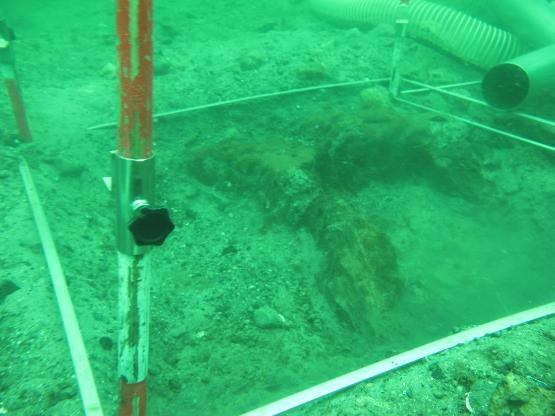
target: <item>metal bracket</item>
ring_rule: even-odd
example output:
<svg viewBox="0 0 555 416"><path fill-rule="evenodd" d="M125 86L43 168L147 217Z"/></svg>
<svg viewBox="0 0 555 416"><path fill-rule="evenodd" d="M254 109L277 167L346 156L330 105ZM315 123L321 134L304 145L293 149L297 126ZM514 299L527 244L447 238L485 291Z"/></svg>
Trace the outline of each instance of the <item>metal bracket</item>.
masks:
<svg viewBox="0 0 555 416"><path fill-rule="evenodd" d="M145 205L153 205L155 196L154 187L154 156L146 159L133 159L125 158L114 151L112 152L113 162L112 190L116 199L116 228L117 248L119 252L129 255L136 255L145 254L149 248L148 246L139 246L136 244L133 236L129 229L129 225L136 215L138 206L135 201L143 201L141 208Z"/></svg>

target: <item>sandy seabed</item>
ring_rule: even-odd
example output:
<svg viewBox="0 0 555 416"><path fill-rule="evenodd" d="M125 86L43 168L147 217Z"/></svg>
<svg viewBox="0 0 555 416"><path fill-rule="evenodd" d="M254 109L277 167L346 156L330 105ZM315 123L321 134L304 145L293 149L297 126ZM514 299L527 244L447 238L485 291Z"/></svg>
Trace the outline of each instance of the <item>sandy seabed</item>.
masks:
<svg viewBox="0 0 555 416"><path fill-rule="evenodd" d="M152 415L236 415L322 381L459 330L553 300L554 158L542 151L442 119L431 121L435 139L476 165L482 177L492 185L487 199L472 200L464 190L449 194L416 173L394 182L371 180L353 196L362 211L378 218L395 250L404 294L383 317L382 332L373 337L360 336L337 312L315 283L328 258L309 230L271 218L261 196L224 181L210 186L191 174L188 163L195 146L239 138L247 142L278 137L316 146L319 136L306 130L307 121L330 107L356 113L362 87L309 94L189 114L155 123L155 138L159 200L171 210L177 229L162 248L156 249L152 298L149 406ZM81 406L49 276L17 166L18 155L28 160L59 251L106 414L117 413L116 337L117 275L113 232L114 204L101 179L110 174L110 152L116 145L116 129L86 130L91 125L116 120L118 106L113 1L48 1L37 7L24 0L6 7L5 15L17 34L16 49L19 74L34 137L29 145L17 141L6 95L0 95L0 225L0 414L78 416ZM155 5L155 111L164 111L255 94L329 83L388 76L393 34L391 28L352 29L334 26L312 15L305 1L252 2L239 0L216 3L161 1ZM289 413L293 415L460 415L472 412L479 415L554 415L555 320L549 318L465 345ZM435 84L479 79L481 73L427 46L409 42L406 75ZM423 102L496 123L506 120L427 94ZM285 325L266 325L257 318L260 309L283 317Z"/></svg>

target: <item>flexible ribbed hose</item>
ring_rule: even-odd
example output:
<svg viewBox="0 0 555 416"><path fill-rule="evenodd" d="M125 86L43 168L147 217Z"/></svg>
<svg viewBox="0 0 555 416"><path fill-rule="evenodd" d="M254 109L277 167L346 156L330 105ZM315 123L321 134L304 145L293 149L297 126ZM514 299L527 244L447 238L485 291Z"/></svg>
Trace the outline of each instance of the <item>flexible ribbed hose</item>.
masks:
<svg viewBox="0 0 555 416"><path fill-rule="evenodd" d="M450 8L424 0L411 0L410 5L410 20L406 31L409 37L422 41L428 42L449 53L469 63L480 67L487 68L523 53L525 49L517 39L508 32L498 28L466 14ZM391 24L395 22L396 12L399 5L399 0L310 0L312 8L316 13L329 18L355 24L375 25L380 24Z"/></svg>

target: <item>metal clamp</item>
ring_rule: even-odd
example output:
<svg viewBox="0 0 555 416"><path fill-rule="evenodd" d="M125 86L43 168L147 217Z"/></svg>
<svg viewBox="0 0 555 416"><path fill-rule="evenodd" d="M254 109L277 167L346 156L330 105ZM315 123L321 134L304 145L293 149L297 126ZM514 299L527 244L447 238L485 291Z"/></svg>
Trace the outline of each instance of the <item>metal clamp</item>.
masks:
<svg viewBox="0 0 555 416"><path fill-rule="evenodd" d="M116 199L116 206L117 247L119 252L129 255L136 255L145 254L150 246L161 245L165 239L174 229L174 225L170 219L168 209L155 206L154 177L154 156L146 159L130 159L124 157L113 151L113 173L112 190Z"/></svg>

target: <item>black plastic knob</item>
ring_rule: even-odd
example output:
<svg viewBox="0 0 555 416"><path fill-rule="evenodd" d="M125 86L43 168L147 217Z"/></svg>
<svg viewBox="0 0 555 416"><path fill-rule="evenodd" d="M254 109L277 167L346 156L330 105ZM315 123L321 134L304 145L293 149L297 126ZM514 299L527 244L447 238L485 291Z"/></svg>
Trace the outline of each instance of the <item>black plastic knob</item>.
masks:
<svg viewBox="0 0 555 416"><path fill-rule="evenodd" d="M165 208L159 208L146 206L138 209L134 219L131 220L128 227L134 238L135 242L138 246L155 245L157 246L162 245L167 236L172 232L175 227L169 216L169 211Z"/></svg>

